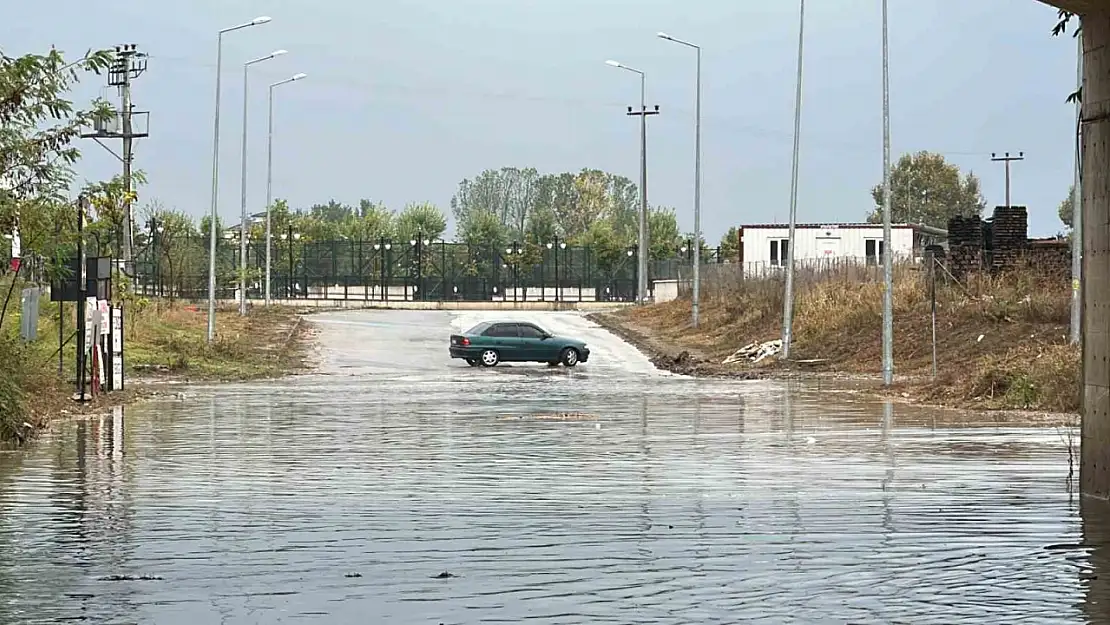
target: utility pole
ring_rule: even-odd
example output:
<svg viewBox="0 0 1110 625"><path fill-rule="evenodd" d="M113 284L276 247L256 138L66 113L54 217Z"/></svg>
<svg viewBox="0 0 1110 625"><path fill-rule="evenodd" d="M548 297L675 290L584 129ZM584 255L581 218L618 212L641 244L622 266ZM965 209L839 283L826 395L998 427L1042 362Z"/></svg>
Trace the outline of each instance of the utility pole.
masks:
<svg viewBox="0 0 1110 625"><path fill-rule="evenodd" d="M121 254L124 265L124 274L133 275L133 211L131 198L133 189L132 172L134 139L148 137L149 113L144 111L135 111L132 103L131 92L132 81L142 75L147 69L147 54L139 51L135 44L124 44L115 47L115 57L108 73L108 85L117 87L121 100L117 116L107 120L97 120L91 132L83 132L81 137L93 139L122 162L123 202ZM122 155L117 154L100 140L119 138L122 142ZM136 131L136 121L139 127Z"/></svg>
<svg viewBox="0 0 1110 625"><path fill-rule="evenodd" d="M138 51L134 43L116 47L117 58L109 74L109 85L118 86L121 100L122 133L124 196L122 255L126 274L133 275L133 224L134 220L131 199L132 185L133 141L136 136L133 127L133 108L131 100L131 82L145 72L147 65L147 54Z"/></svg>
<svg viewBox="0 0 1110 625"><path fill-rule="evenodd" d="M614 60L606 60L607 65L635 73L640 77L641 94L639 111L634 111L632 107L628 107L628 116L641 116L641 164L640 189L641 205L639 225L638 264L637 294L638 302L641 306L647 298L647 284L648 230L647 170L646 125L647 116L659 114L659 106L655 105L654 110L649 111L646 105L646 76L643 71L627 66Z"/></svg>
<svg viewBox="0 0 1110 625"><path fill-rule="evenodd" d="M645 95L642 82L640 111L634 111L632 107L628 107L627 116L640 116L641 126L641 206L639 224L638 279L638 303L641 305L645 303L648 292L647 264L649 243L648 222L647 175L647 145L646 122L647 116L660 114L659 105L655 105L653 110L648 110L645 101Z"/></svg>
<svg viewBox="0 0 1110 625"><path fill-rule="evenodd" d="M1014 161L1020 161L1024 160L1024 152L1019 152L1017 156L1012 156L1008 151L1001 157L992 152L991 160L995 162L1003 162L1005 166L1005 205L1008 209L1011 205L1010 181L1011 179L1010 172L1010 163Z"/></svg>

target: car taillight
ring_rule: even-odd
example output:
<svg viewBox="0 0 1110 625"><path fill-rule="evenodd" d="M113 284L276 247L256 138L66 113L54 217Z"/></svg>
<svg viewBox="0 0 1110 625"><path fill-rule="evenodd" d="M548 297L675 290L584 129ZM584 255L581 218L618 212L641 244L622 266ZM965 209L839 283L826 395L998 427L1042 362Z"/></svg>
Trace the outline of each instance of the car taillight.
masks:
<svg viewBox="0 0 1110 625"><path fill-rule="evenodd" d="M463 346L469 346L470 342L468 338L464 337L460 340L460 344Z"/></svg>

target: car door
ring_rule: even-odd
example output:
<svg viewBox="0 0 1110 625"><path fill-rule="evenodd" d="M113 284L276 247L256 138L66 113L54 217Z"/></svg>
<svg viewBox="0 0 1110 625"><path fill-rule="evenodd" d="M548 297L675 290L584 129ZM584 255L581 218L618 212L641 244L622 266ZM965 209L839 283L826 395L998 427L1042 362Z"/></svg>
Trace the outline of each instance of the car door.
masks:
<svg viewBox="0 0 1110 625"><path fill-rule="evenodd" d="M497 350L502 361L509 361L520 360L519 338L518 331L515 324L507 323L498 323L490 326L482 335L487 338L482 342Z"/></svg>
<svg viewBox="0 0 1110 625"><path fill-rule="evenodd" d="M532 361L547 361L552 360L556 357L547 353L549 340L544 339L548 334L536 326L529 324L522 323L517 325L520 339L520 350L522 359Z"/></svg>

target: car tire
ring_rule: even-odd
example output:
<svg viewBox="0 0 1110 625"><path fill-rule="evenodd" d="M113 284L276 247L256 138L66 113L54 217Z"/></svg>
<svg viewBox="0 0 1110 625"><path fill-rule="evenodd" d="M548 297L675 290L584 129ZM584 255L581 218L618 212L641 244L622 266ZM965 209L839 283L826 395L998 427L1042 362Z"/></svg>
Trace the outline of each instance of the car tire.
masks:
<svg viewBox="0 0 1110 625"><path fill-rule="evenodd" d="M492 367L497 365L499 361L499 355L497 351L492 349L487 349L482 352L480 358L480 365L487 367Z"/></svg>
<svg viewBox="0 0 1110 625"><path fill-rule="evenodd" d="M466 361L468 365L472 367L476 367L480 365L481 364L479 360L474 358L467 358Z"/></svg>
<svg viewBox="0 0 1110 625"><path fill-rule="evenodd" d="M573 367L577 365L580 357L579 353L576 349L568 347L563 350L560 355L560 362L566 367Z"/></svg>

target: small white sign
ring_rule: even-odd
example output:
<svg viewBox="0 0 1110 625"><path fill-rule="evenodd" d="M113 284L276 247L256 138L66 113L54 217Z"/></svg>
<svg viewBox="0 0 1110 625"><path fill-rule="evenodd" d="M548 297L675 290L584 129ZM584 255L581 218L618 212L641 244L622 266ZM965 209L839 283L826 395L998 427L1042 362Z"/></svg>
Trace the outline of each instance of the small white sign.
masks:
<svg viewBox="0 0 1110 625"><path fill-rule="evenodd" d="M112 390L122 390L124 386L123 359L123 335L124 331L122 309L114 306L111 310L112 335L111 339L112 365Z"/></svg>

